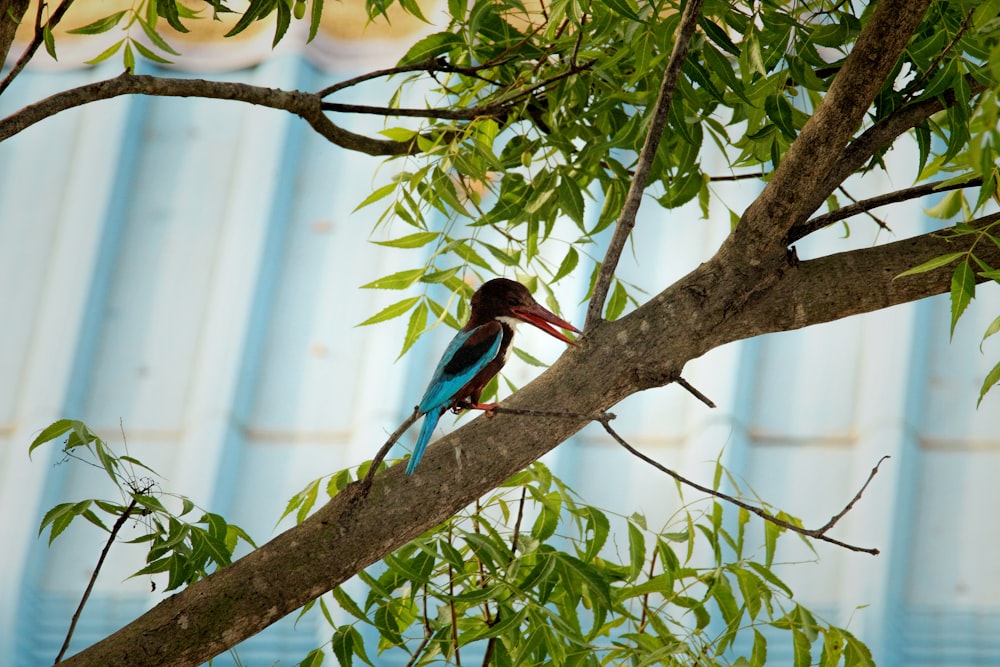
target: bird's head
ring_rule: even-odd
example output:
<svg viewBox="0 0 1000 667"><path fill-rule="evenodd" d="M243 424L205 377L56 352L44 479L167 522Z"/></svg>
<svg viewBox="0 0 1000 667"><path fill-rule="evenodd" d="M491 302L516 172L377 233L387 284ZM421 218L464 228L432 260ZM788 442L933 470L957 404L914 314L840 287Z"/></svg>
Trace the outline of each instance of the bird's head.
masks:
<svg viewBox="0 0 1000 667"><path fill-rule="evenodd" d="M470 322L474 321L478 324L492 319L507 320L512 325L518 322L527 322L556 338L570 344L576 342L549 324L577 333L581 333L577 328L540 305L532 296L526 287L515 281L503 278L496 278L483 284L472 297Z"/></svg>

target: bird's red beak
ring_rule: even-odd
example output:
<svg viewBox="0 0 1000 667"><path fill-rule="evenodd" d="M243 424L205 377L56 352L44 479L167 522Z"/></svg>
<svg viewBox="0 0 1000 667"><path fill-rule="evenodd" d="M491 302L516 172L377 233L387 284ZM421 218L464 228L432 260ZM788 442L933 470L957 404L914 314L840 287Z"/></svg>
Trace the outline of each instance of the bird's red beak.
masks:
<svg viewBox="0 0 1000 667"><path fill-rule="evenodd" d="M577 342L548 324L553 324L561 328L580 334L582 332L568 322L560 318L543 307L537 304L525 306L516 306L511 308L512 313L519 319L536 327L554 337L564 342L575 345Z"/></svg>

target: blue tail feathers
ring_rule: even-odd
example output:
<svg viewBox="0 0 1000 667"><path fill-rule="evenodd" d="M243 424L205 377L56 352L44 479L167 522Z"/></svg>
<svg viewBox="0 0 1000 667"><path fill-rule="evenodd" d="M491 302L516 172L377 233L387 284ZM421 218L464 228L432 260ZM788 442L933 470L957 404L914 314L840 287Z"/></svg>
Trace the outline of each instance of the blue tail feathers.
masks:
<svg viewBox="0 0 1000 667"><path fill-rule="evenodd" d="M409 475L413 474L423 455L425 449L431 438L442 413L441 409L433 409L424 415L424 420L417 441L407 465L405 472Z"/></svg>

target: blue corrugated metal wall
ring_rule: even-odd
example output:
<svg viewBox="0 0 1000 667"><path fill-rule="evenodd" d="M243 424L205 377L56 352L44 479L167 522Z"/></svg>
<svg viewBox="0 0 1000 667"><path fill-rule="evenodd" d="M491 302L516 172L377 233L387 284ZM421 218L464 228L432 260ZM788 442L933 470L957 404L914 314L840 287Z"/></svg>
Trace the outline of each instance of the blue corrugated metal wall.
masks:
<svg viewBox="0 0 1000 667"><path fill-rule="evenodd" d="M315 476L365 460L414 403L448 332L434 332L396 364L404 322L357 330L354 326L399 295L357 289L357 285L412 265L407 255L367 243L372 213L351 211L385 172L373 176L379 161L335 149L286 114L216 100L121 99L75 109L21 134L0 147L0 312L5 314L0 348L0 499L7 548L0 554L0 664L41 665L52 661L103 539L85 526L75 526L50 550L34 536L44 509L62 501L99 493L90 486L100 478L77 466L56 465L53 455L24 456L38 429L63 415L84 419L111 441L123 426L130 451L163 474L170 488L243 525L261 541L271 534L285 501ZM652 455L695 478L709 479L716 455L765 500L820 525L851 497L882 454L893 455L863 500L837 533L849 542L879 546L884 554L875 558L817 545L818 560L785 568L782 576L829 620L847 625L871 645L882 666L1000 664L1000 547L992 512L1000 505L1000 415L996 395L975 411L979 383L991 358L977 354L978 338L1000 301L990 289L979 297L949 344L947 300L930 300L802 331L777 334L714 351L691 364L684 374L721 406L710 412L676 386L629 399L616 410L623 435ZM589 428L548 457L557 471L594 504L663 519L677 508L673 485ZM728 217L697 221L697 211L667 215L647 208L638 227L635 257L622 267L624 277L654 292L711 255L728 230ZM114 549L73 642L76 650L114 630L163 597L149 591L149 579L120 581L112 573L128 572L142 566L139 555ZM295 630L287 619L238 649L244 664L293 664L329 633L304 621ZM295 54L226 76L285 88L320 89L332 79ZM114 67L57 74L26 73L0 102L4 114L47 92L114 75ZM800 256L857 247L873 240L859 221L850 239L838 239L838 230L799 246ZM536 355L551 361L560 351L557 343L528 335L521 343ZM901 237L920 231L920 209L889 220ZM731 188L726 202L737 211L755 194ZM790 562L816 559L791 544L781 557ZM580 283L565 287L566 305L578 302ZM514 365L509 375L524 383L533 370ZM860 186L870 192L893 186L872 179Z"/></svg>

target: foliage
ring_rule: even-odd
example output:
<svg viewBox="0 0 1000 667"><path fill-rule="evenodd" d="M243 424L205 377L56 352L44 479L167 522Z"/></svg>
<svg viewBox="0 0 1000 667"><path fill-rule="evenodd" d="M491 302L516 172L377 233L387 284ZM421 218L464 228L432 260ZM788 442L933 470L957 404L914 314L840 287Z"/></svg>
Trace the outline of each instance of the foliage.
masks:
<svg viewBox="0 0 1000 667"><path fill-rule="evenodd" d="M661 530L649 529L644 515L617 516L584 503L540 462L512 477L493 495L421 536L343 586L307 605L299 615L319 610L333 630L329 647L340 665L377 664L376 656L388 651L407 651L409 665L454 664L470 660L497 665L606 665L611 664L764 665L770 648L785 642L797 664L873 665L869 650L846 630L827 624L792 599L792 591L774 572L775 545L784 530L768 524L760 546L750 536L750 514L717 503L692 503L675 514ZM290 501L285 513L303 521L315 503L322 487L332 498L352 480L349 470L313 481ZM300 664L321 665L326 654L323 646L312 651ZM350 592L365 588L363 600ZM717 466L716 485L724 471Z"/></svg>
<svg viewBox="0 0 1000 667"><path fill-rule="evenodd" d="M119 498L115 500L93 498L58 504L46 513L39 528L39 534L49 528L49 544L56 540L76 518L81 517L108 533L110 542L114 541L123 523L130 518L140 524L144 532L126 543L146 545L146 566L130 576L151 575L164 572L168 574L167 590L174 590L202 578L215 569L229 564L240 541L256 546L245 530L216 514L204 511L196 521L184 518L197 508L189 498L161 492L155 471L128 454L117 454L82 421L62 419L45 428L30 445L29 454L46 443L63 439L62 451L67 458L102 470L117 490ZM180 511L172 511L163 501L167 496L180 503ZM101 518L102 514L116 522L110 530Z"/></svg>
<svg viewBox="0 0 1000 667"><path fill-rule="evenodd" d="M445 23L413 45L398 63L398 88L381 110L388 119L397 116L401 101L419 96L428 101L416 124L390 124L381 133L392 140L417 143L418 154L391 159L401 161L390 180L365 198L359 207L381 205L380 222L395 221L380 244L415 252L415 267L370 282L368 288L407 291L407 295L365 320L366 325L409 315L401 355L423 332L441 322L457 328L476 278L508 273L545 291L547 306L559 313L552 286L567 276L589 271L592 288L601 259L588 251L618 218L670 51L681 5L677 0L641 3L630 0L557 0L543 4L513 0L451 1ZM868 5L829 0L789 3L736 3L707 0L672 103L668 126L654 164L648 194L667 210L696 200L704 217L712 204L726 206L713 187L714 179L750 176L765 181L822 99L872 12ZM990 205L1000 186L997 91L1000 78L1000 0L936 0L870 110L868 128L920 103L939 100L944 108L904 135L918 147L914 182L967 183L976 196L955 189L927 212L934 216L968 222ZM127 35L92 60L107 59L124 44L124 65L134 67L134 49L158 63L178 53L165 41L159 20L182 32L190 22L230 14L238 17L228 34L234 36L260 20L274 21L274 44L283 39L292 20L308 20L310 40L317 34L324 0L283 0L253 0L238 12L224 0L197 11L175 0L146 0L74 30L99 34L121 26ZM956 268L952 297L952 330L974 294L975 264L987 274L994 269L970 257ZM604 316L613 320L638 303L635 288L615 278ZM417 0L365 0L369 18L380 21L393 6L427 22ZM857 174L881 170L890 143L879 150ZM727 165L732 174L709 174L704 167L709 158ZM1000 364L986 380L983 393L995 382ZM840 207L838 194L827 199L829 209ZM132 39L135 25L147 39ZM741 212L728 210L735 225Z"/></svg>

